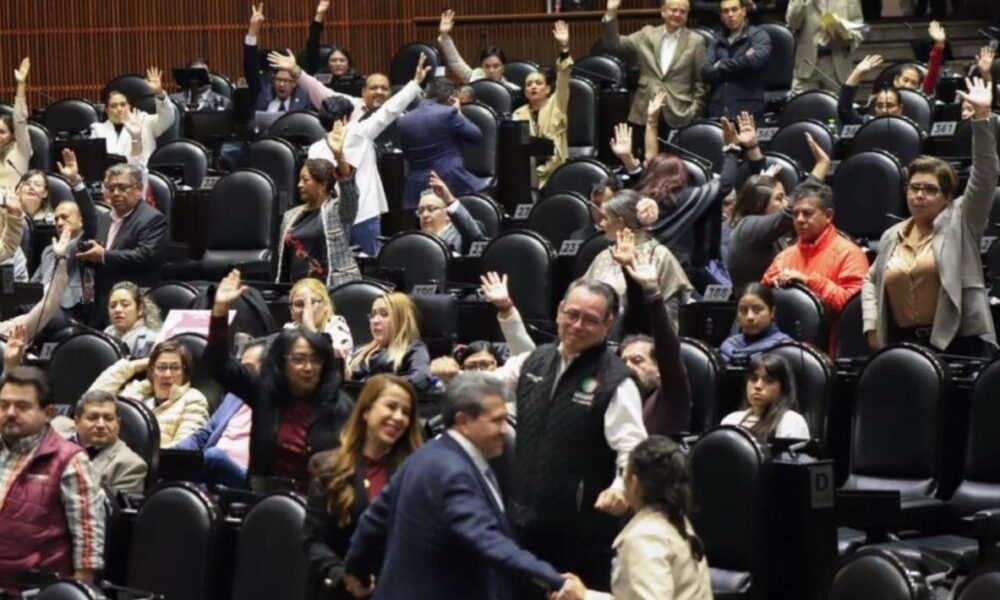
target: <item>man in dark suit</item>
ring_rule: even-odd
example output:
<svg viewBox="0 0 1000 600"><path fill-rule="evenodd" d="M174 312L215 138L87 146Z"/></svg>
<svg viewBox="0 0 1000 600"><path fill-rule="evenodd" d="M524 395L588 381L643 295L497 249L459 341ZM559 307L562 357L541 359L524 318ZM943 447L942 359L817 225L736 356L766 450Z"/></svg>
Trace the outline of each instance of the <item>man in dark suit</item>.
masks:
<svg viewBox="0 0 1000 600"><path fill-rule="evenodd" d="M416 209L421 193L429 187L428 183L431 171L436 172L455 196L478 191L484 187L487 182L469 172L464 165L462 153L462 142L479 145L483 142L483 134L477 126L461 114L461 105L455 94L454 84L447 79L439 78L429 84L418 107L401 117L398 122L398 131L409 170L404 188L403 208L407 210Z"/></svg>
<svg viewBox="0 0 1000 600"><path fill-rule="evenodd" d="M449 384L441 415L449 430L411 455L359 520L346 560L348 589L357 595L364 586L358 581L371 582L380 564L373 600L436 600L442 598L489 600L513 599L508 578L512 575L532 578L551 590L561 589L564 581L557 570L516 545L506 521L500 487L487 461L502 454L507 426L507 413L503 385L486 374L467 372L457 375Z"/></svg>
<svg viewBox="0 0 1000 600"><path fill-rule="evenodd" d="M79 203L85 223L88 219L96 219L97 225L96 239L90 241L89 248L76 254L77 261L92 264L95 269L95 299L97 306L94 317L98 325L107 320L105 307L110 289L116 283L127 280L142 286L152 286L160 281L166 243L167 226L164 216L157 210L141 200L142 188L141 171L131 164L119 164L108 168L104 178L104 197L112 206L112 212L95 216L86 211L96 211L92 203Z"/></svg>
<svg viewBox="0 0 1000 600"><path fill-rule="evenodd" d="M244 45L244 76L253 98L255 110L263 112L294 112L307 110L309 106L308 96L297 84L296 77L288 70L276 69L271 76L261 72L261 66L257 50L260 27L265 21L262 2L259 6L252 5L252 14L248 31Z"/></svg>

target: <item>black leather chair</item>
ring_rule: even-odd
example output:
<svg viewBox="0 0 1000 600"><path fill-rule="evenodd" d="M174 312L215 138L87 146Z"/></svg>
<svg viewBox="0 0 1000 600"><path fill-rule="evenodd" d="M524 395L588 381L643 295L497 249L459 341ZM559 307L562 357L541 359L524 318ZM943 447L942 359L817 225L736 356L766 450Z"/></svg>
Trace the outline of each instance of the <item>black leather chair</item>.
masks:
<svg viewBox="0 0 1000 600"><path fill-rule="evenodd" d="M712 589L715 597L752 597L752 587L766 553L762 528L766 509L765 500L766 472L769 456L747 431L737 427L724 426L704 434L692 448L690 459L695 504L700 510L693 515L693 524L705 546L707 558L709 562Z"/></svg>
<svg viewBox="0 0 1000 600"><path fill-rule="evenodd" d="M765 157L767 165L781 164L782 168L776 178L782 185L788 195L798 184L804 180L806 176L798 161L784 154L773 152L766 152ZM737 168L737 190L743 185L750 176L758 173L750 173L750 163L743 160ZM703 167L697 167L703 171Z"/></svg>
<svg viewBox="0 0 1000 600"><path fill-rule="evenodd" d="M625 85L626 77L626 68L622 61L616 57L609 54L592 54L577 60L572 68L572 76L577 77L582 77L592 82L600 88L609 87L621 88Z"/></svg>
<svg viewBox="0 0 1000 600"><path fill-rule="evenodd" d="M168 107L174 112L174 119L171 125L155 139L157 147L171 142L183 138L183 131L184 115L185 109L182 103L175 100L168 100Z"/></svg>
<svg viewBox="0 0 1000 600"><path fill-rule="evenodd" d="M403 287L400 291L410 292L414 285L430 284L446 281L452 253L439 238L419 231L406 231L398 234L383 244L377 257L377 266L392 269L400 269L403 273Z"/></svg>
<svg viewBox="0 0 1000 600"><path fill-rule="evenodd" d="M540 72L541 68L537 63L527 60L513 60L506 63L504 67L504 76L506 80L518 86L523 88L524 83L527 76L532 73Z"/></svg>
<svg viewBox="0 0 1000 600"><path fill-rule="evenodd" d="M271 247L276 248L279 242L281 216L295 205L298 196L297 183L299 174L304 158L299 150L285 139L274 137L266 137L255 140L247 147L248 166L267 174L275 185L277 196L272 215Z"/></svg>
<svg viewBox="0 0 1000 600"><path fill-rule="evenodd" d="M190 385L201 392L207 398L211 414L220 404L225 392L221 385L208 373L202 358L208 343L206 337L201 334L191 332L173 336L171 340L179 342L189 350L194 360L194 371L190 377Z"/></svg>
<svg viewBox="0 0 1000 600"><path fill-rule="evenodd" d="M481 226L487 238L492 238L499 234L503 221L503 211L493 198L481 193L475 194L469 194L458 197L458 200Z"/></svg>
<svg viewBox="0 0 1000 600"><path fill-rule="evenodd" d="M210 73L210 83L212 91L226 98L233 98L235 87L229 78L224 75L217 73Z"/></svg>
<svg viewBox="0 0 1000 600"><path fill-rule="evenodd" d="M199 290L189 283L181 281L166 281L155 286L148 291L147 295L160 310L164 317L173 309L187 309L191 307L195 299L199 294Z"/></svg>
<svg viewBox="0 0 1000 600"><path fill-rule="evenodd" d="M920 129L925 133L929 133L933 127L934 115L934 109L932 101L920 91L908 89L901 89L899 90L903 106L903 114L917 124Z"/></svg>
<svg viewBox="0 0 1000 600"><path fill-rule="evenodd" d="M833 184L835 216L834 221L838 228L855 237L874 241L879 239L883 231L896 222L890 215L904 216L903 210L905 199L903 192L905 182L903 169L898 159L886 151L873 151L853 155L840 164Z"/></svg>
<svg viewBox="0 0 1000 600"><path fill-rule="evenodd" d="M849 557L842 563L835 576L828 596L829 600L857 600L866 599L891 600L928 600L932 597L930 588L919 566L911 558L880 548L866 548Z"/></svg>
<svg viewBox="0 0 1000 600"><path fill-rule="evenodd" d="M568 131L568 148L570 157L581 156L593 157L597 155L598 107L598 88L589 80L573 76L570 81L570 91L567 110L567 121L573 124Z"/></svg>
<svg viewBox="0 0 1000 600"><path fill-rule="evenodd" d="M692 396L691 422L689 428L690 433L702 433L711 430L721 419L719 408L724 368L716 351L703 341L690 338L681 338L680 351L688 375Z"/></svg>
<svg viewBox="0 0 1000 600"><path fill-rule="evenodd" d="M46 177L48 190L48 200L53 209L61 202L65 200L73 200L74 197L71 186L65 178L58 174L52 173L46 173Z"/></svg>
<svg viewBox="0 0 1000 600"><path fill-rule="evenodd" d="M793 77L796 42L795 36L785 25L778 23L763 23L758 26L769 35L772 43L772 50L768 65L763 73L765 93L765 97L768 103L773 106L784 101L790 93Z"/></svg>
<svg viewBox="0 0 1000 600"><path fill-rule="evenodd" d="M67 137L88 130L91 125L100 121L100 115L95 105L90 101L80 98L65 98L48 106L42 116L42 122L50 132L53 132L56 137Z"/></svg>
<svg viewBox="0 0 1000 600"><path fill-rule="evenodd" d="M305 503L301 497L288 493L280 493L267 497L256 504L243 520L237 544L232 596L232 600L271 600L279 597L285 600L307 600L308 564L302 542L303 528L306 512Z"/></svg>
<svg viewBox="0 0 1000 600"><path fill-rule="evenodd" d="M476 102L489 107L499 115L509 115L513 112L514 102L514 97L508 87L496 81L485 79L481 79L468 84L474 92ZM463 116L465 113L465 106L463 106Z"/></svg>
<svg viewBox="0 0 1000 600"><path fill-rule="evenodd" d="M208 171L210 160L210 152L205 146L193 140L181 139L159 146L150 156L148 165L151 170L156 170L190 188L199 189Z"/></svg>
<svg viewBox="0 0 1000 600"><path fill-rule="evenodd" d="M822 302L807 288L799 283L788 287L775 289L774 293L777 310L775 316L776 323L781 330L794 339L810 343L823 350L827 347L828 333L828 322L825 308Z"/></svg>
<svg viewBox="0 0 1000 600"><path fill-rule="evenodd" d="M169 599L210 600L215 598L214 587L218 563L218 539L222 516L216 502L198 487L186 482L174 482L160 487L145 499L136 516L133 526L126 586L158 593Z"/></svg>
<svg viewBox="0 0 1000 600"><path fill-rule="evenodd" d="M715 122L699 120L677 131L672 141L675 145L711 161L713 173L720 173L723 159L723 134L721 126Z"/></svg>
<svg viewBox="0 0 1000 600"><path fill-rule="evenodd" d="M495 110L484 104L475 103L463 106L462 115L473 123L479 128L483 135L482 141L478 144L462 143L462 149L463 161L466 168L474 175L485 178L489 181L488 186L494 184L497 173L497 149L499 124L500 118ZM489 82L500 87L505 87L495 82Z"/></svg>
<svg viewBox="0 0 1000 600"><path fill-rule="evenodd" d="M119 397L117 401L117 409L120 422L119 437L130 449L146 462L148 469L144 485L144 490L152 490L155 486L158 479L158 464L160 440L160 430L157 419L151 410L143 404L131 398Z"/></svg>
<svg viewBox="0 0 1000 600"><path fill-rule="evenodd" d="M528 218L528 228L544 236L556 249L560 248L563 241L569 238L574 231L586 226L591 222L588 203L585 197L575 192L562 192L543 197L532 209Z"/></svg>
<svg viewBox="0 0 1000 600"><path fill-rule="evenodd" d="M626 88L633 92L636 88L639 80L639 69L638 60L635 54L626 49L612 48L608 46L602 38L595 41L590 48L588 55L593 56L607 55L618 59L625 68L626 79L625 84Z"/></svg>
<svg viewBox="0 0 1000 600"><path fill-rule="evenodd" d="M212 190L210 199L205 207L205 250L200 262L201 278L213 281L220 279L235 266L239 266L250 277L271 279L271 255L270 244L273 227L272 222L276 197L273 181L265 173L252 169L246 169L231 173L220 180Z"/></svg>
<svg viewBox="0 0 1000 600"><path fill-rule="evenodd" d="M392 58L389 69L389 77L391 86L402 86L412 80L421 53L426 55L425 67L429 67L431 71L427 81L433 78L437 68L443 64L437 49L433 46L420 42L414 42L400 48Z"/></svg>
<svg viewBox="0 0 1000 600"><path fill-rule="evenodd" d="M681 156L681 159L688 173L688 185L694 187L703 185L712 179L712 174L706 165L686 157Z"/></svg>
<svg viewBox="0 0 1000 600"><path fill-rule="evenodd" d="M28 131L33 154L29 161L29 168L34 169L39 169L46 172L54 171L54 150L53 139L48 129L42 125L32 121L28 121Z"/></svg>
<svg viewBox="0 0 1000 600"><path fill-rule="evenodd" d="M105 600L106 596L100 591L89 584L75 579L63 579L45 586L37 595L32 597L36 600Z"/></svg>
<svg viewBox="0 0 1000 600"><path fill-rule="evenodd" d="M346 320L351 331L355 346L360 346L371 340L369 324L367 315L375 299L391 291L375 282L361 280L343 283L329 290L329 294L334 307L335 313L341 316Z"/></svg>
<svg viewBox="0 0 1000 600"><path fill-rule="evenodd" d="M82 332L61 343L52 353L47 369L52 390L54 404L74 405L102 372L123 356L121 344L98 332Z"/></svg>
<svg viewBox="0 0 1000 600"><path fill-rule="evenodd" d="M598 183L611 175L610 168L595 159L583 157L579 157L568 161L556 169L549 178L543 191L543 196L547 196L562 192L575 192L588 199L592 184Z"/></svg>
<svg viewBox="0 0 1000 600"><path fill-rule="evenodd" d="M551 244L541 235L532 231L516 229L507 231L493 239L483 252L481 263L483 272L493 271L507 274L509 278L508 283L511 297L525 321L551 321L555 307L553 270L555 265L556 253Z"/></svg>
<svg viewBox="0 0 1000 600"><path fill-rule="evenodd" d="M132 106L151 114L155 114L155 101L153 89L149 85L145 78L140 75L132 74L125 74L115 78L103 87L100 96L102 101L106 101L109 92L116 91L124 94Z"/></svg>
<svg viewBox="0 0 1000 600"><path fill-rule="evenodd" d="M580 246L573 260L571 270L573 280L583 276L589 268L591 264L598 254L611 245L605 236L603 232L598 232L585 240Z"/></svg>
<svg viewBox="0 0 1000 600"><path fill-rule="evenodd" d="M435 294L431 295L411 295L412 300L416 306L419 317L419 329L422 339L427 346L431 357L451 355L458 336L458 306L456 298L451 294Z"/></svg>
<svg viewBox="0 0 1000 600"><path fill-rule="evenodd" d="M865 357L869 355L871 351L868 345L863 332L863 320L861 298L861 294L857 293L847 302L841 311L836 324L836 358L850 358Z"/></svg>
<svg viewBox="0 0 1000 600"><path fill-rule="evenodd" d="M4 102L0 102L0 115L5 115L12 116L14 112L14 108L11 104Z"/></svg>
<svg viewBox="0 0 1000 600"><path fill-rule="evenodd" d="M802 120L815 120L828 125L832 121L839 125L839 119L837 111L838 98L830 92L818 90L812 90L797 95L790 99L783 108L779 120L779 126L783 127Z"/></svg>
<svg viewBox="0 0 1000 600"><path fill-rule="evenodd" d="M903 61L888 66L881 71L875 78L872 88L874 90L878 90L891 85L898 74L905 68L916 68L919 72L922 80L927 74L927 67L922 63L907 61Z"/></svg>
<svg viewBox="0 0 1000 600"><path fill-rule="evenodd" d="M837 392L837 379L836 368L824 351L811 345L794 342L785 342L776 346L767 353L783 357L793 369L795 376L798 410L804 417L808 425L811 438L819 441L821 448L825 448L827 440L827 422L831 403Z"/></svg>
<svg viewBox="0 0 1000 600"><path fill-rule="evenodd" d="M983 567L957 583L951 596L952 600L991 600L1000 597L1000 570L994 563Z"/></svg>
<svg viewBox="0 0 1000 600"><path fill-rule="evenodd" d="M884 150L894 155L902 164L907 165L919 155L923 153L923 146L926 135L921 130L916 123L905 117L884 116L873 119L862 125L852 140L851 147L851 156L873 150Z"/></svg>
<svg viewBox="0 0 1000 600"><path fill-rule="evenodd" d="M149 171L147 174L147 181L157 208L164 216L167 224L168 240L173 238L174 208L174 203L176 196L176 186L173 181L164 175L156 171Z"/></svg>
<svg viewBox="0 0 1000 600"><path fill-rule="evenodd" d="M826 125L816 120L801 120L783 127L776 133L768 146L769 152L777 152L788 156L796 161L804 172L809 172L813 169L815 162L806 139L806 133L810 134L828 156L833 157L836 143L836 138ZM790 188L787 192L791 192Z"/></svg>
<svg viewBox="0 0 1000 600"><path fill-rule="evenodd" d="M306 147L325 138L328 132L322 125L317 115L311 112L299 111L297 112L289 112L276 120L268 130L268 135L284 139L298 147Z"/></svg>

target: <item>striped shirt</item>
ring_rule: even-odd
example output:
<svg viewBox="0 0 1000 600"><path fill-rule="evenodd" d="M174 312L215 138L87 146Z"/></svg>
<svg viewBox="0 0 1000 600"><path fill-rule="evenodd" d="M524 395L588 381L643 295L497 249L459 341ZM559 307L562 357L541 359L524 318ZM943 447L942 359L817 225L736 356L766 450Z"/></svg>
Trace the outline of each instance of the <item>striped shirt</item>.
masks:
<svg viewBox="0 0 1000 600"><path fill-rule="evenodd" d="M68 462L60 478L60 493L73 543L73 565L76 570L88 569L99 570L104 568L105 508L105 494L91 463L84 452L79 452ZM24 468L29 464L49 427L39 433L18 440L4 441L0 445L0 510L2 510L8 491Z"/></svg>

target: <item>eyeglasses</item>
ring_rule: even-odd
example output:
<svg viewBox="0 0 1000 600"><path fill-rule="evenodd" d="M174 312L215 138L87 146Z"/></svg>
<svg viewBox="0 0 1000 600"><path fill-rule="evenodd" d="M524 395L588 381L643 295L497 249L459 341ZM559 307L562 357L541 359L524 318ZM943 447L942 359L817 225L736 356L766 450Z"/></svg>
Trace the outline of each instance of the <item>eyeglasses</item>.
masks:
<svg viewBox="0 0 1000 600"><path fill-rule="evenodd" d="M415 213L418 217L424 214L432 214L442 209L442 207L436 206L427 206L423 207L420 207L416 209Z"/></svg>
<svg viewBox="0 0 1000 600"><path fill-rule="evenodd" d="M561 312L570 323L580 323L587 328L595 328L599 326L603 323L603 320L593 316L594 315L586 315L574 309L563 309Z"/></svg>
<svg viewBox="0 0 1000 600"><path fill-rule="evenodd" d="M933 196L939 194L943 190L939 186L932 184L927 184L911 183L907 185L907 191L912 194L916 195L922 192L929 196Z"/></svg>
<svg viewBox="0 0 1000 600"><path fill-rule="evenodd" d="M274 77L273 82L279 84L290 84L294 83L294 79L284 78L275 78Z"/></svg>
<svg viewBox="0 0 1000 600"><path fill-rule="evenodd" d="M184 370L183 365L179 364L157 364L153 366L157 373L164 374L170 372L181 372Z"/></svg>
<svg viewBox="0 0 1000 600"><path fill-rule="evenodd" d="M480 361L474 361L464 362L463 369L467 371L492 371L496 369L498 363L494 360L484 360Z"/></svg>
<svg viewBox="0 0 1000 600"><path fill-rule="evenodd" d="M297 367L302 367L308 365L317 367L321 367L323 363L322 359L318 355L290 354L285 357L291 364Z"/></svg>
<svg viewBox="0 0 1000 600"><path fill-rule="evenodd" d="M108 192L116 194L124 193L133 188L136 187L136 184L104 184L104 189Z"/></svg>

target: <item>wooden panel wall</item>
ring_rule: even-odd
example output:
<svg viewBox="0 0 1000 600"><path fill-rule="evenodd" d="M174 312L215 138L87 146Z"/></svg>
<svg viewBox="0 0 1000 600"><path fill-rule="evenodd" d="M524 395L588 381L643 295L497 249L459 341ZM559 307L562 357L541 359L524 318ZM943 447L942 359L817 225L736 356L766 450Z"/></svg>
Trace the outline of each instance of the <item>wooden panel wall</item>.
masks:
<svg viewBox="0 0 1000 600"><path fill-rule="evenodd" d="M164 69L170 82L169 69L183 64L196 55L206 57L213 68L235 80L242 75L241 49L251 6L242 0L1 0L0 5L0 101L10 101L13 93L13 69L22 56L30 56L33 62L29 101L32 106L47 105L55 98L78 96L96 100L104 83L127 72L139 73L152 64ZM497 14L524 15L544 13L544 0L334 0L326 20L323 41L340 43L350 48L361 73L387 69L395 49L412 40L434 41L437 31L435 16L448 7L457 7L461 16ZM511 58L529 58L546 64L552 60L551 26L547 23L518 23L513 20L479 24L459 24L456 35L461 50L471 56L485 43L503 45ZM315 0L271 0L265 6L268 19L260 42L263 47L288 47L297 51L304 46L308 22L314 17ZM573 24L575 53L588 48L598 30L595 17ZM628 8L654 7L657 0L627 0Z"/></svg>

